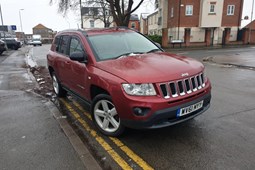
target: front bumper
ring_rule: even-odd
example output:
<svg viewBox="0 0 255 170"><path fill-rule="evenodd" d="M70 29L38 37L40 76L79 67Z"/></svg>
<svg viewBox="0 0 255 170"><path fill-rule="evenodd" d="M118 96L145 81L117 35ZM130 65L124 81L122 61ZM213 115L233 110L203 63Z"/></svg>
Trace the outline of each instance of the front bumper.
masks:
<svg viewBox="0 0 255 170"><path fill-rule="evenodd" d="M202 96L184 104L179 105L169 108L161 110L159 110L155 112L146 120L122 120L123 125L127 127L138 129L152 129L165 127L180 123L186 121L195 117L207 110L210 106L211 94L210 92ZM197 103L201 101L205 101L203 103L203 107L193 112L181 117L177 117L177 110Z"/></svg>

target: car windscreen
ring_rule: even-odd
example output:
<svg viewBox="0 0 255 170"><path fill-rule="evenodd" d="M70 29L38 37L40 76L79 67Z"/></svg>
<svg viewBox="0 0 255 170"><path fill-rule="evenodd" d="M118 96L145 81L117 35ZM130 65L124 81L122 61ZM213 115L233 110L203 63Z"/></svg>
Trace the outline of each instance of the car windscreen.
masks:
<svg viewBox="0 0 255 170"><path fill-rule="evenodd" d="M115 33L89 36L89 40L93 49L97 56L100 61L102 60L106 60L113 59L120 57L122 55L130 53L145 53L156 49L157 50L161 50L149 40L142 35L138 33L134 32L122 32L120 33Z"/></svg>

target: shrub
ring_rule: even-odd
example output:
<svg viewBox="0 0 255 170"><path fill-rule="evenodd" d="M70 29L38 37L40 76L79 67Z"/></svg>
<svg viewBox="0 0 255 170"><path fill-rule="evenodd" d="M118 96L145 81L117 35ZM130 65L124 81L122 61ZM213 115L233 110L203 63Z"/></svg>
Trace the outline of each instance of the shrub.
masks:
<svg viewBox="0 0 255 170"><path fill-rule="evenodd" d="M162 36L158 35L147 35L147 37L153 41L158 43L162 45Z"/></svg>

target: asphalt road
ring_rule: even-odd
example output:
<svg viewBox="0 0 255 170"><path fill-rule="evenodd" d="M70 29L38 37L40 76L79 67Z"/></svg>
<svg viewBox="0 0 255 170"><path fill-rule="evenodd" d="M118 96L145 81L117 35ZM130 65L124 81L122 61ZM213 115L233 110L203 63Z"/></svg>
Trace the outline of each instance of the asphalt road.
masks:
<svg viewBox="0 0 255 170"><path fill-rule="evenodd" d="M245 69L209 63L205 63L207 74L212 83L212 99L210 109L201 115L190 121L185 123L163 129L142 131L138 130L128 130L126 134L118 139L137 156L146 163L141 165L138 160L127 155L126 151L123 152L122 147L118 145L114 145L111 138L105 137L98 133L95 136L94 127L86 114L87 110L85 105L81 103L84 107L80 108L75 104L76 100L70 98L67 100L59 102L59 106L64 113L71 117L70 121L78 126L81 136L86 142L95 156L97 156L105 167L111 166L114 169L121 169L115 157L111 156L109 150L104 149L104 145L98 142L97 138L100 137L109 144L112 148L117 153L134 169L144 169L148 165L155 169L254 169L255 165L255 123L255 104L254 71ZM175 51L173 52L192 57L202 61L203 57L231 55L246 53L255 54L255 48L247 48L218 49L210 50ZM36 54L34 49L34 56L47 56L42 54L47 52L42 50L37 50L41 54ZM82 121L85 120L86 124Z"/></svg>

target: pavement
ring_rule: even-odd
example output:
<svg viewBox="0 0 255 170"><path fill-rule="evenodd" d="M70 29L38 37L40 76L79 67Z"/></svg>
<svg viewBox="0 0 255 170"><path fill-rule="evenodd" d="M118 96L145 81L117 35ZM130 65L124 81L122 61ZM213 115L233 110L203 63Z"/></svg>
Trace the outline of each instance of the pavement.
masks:
<svg viewBox="0 0 255 170"><path fill-rule="evenodd" d="M58 110L52 102L45 98L34 93L32 89L37 83L25 65L28 48L24 47L9 56L0 63L0 136L1 134L0 143L0 169L87 169L102 169L90 153L83 143L70 126L63 115ZM239 54L228 56L216 56L210 57L209 61L221 64L230 64L238 66L255 68L255 56L251 55L245 55L245 53L241 55Z"/></svg>
<svg viewBox="0 0 255 170"><path fill-rule="evenodd" d="M33 92L33 88L38 85L33 76L26 67L26 55L28 51L28 47L23 47L17 51L4 53L0 58L4 57L0 65L0 136L1 134L0 143L0 169L24 170L31 169L94 169L96 170L101 168L84 144L68 123L65 117L58 110L52 102Z"/></svg>

